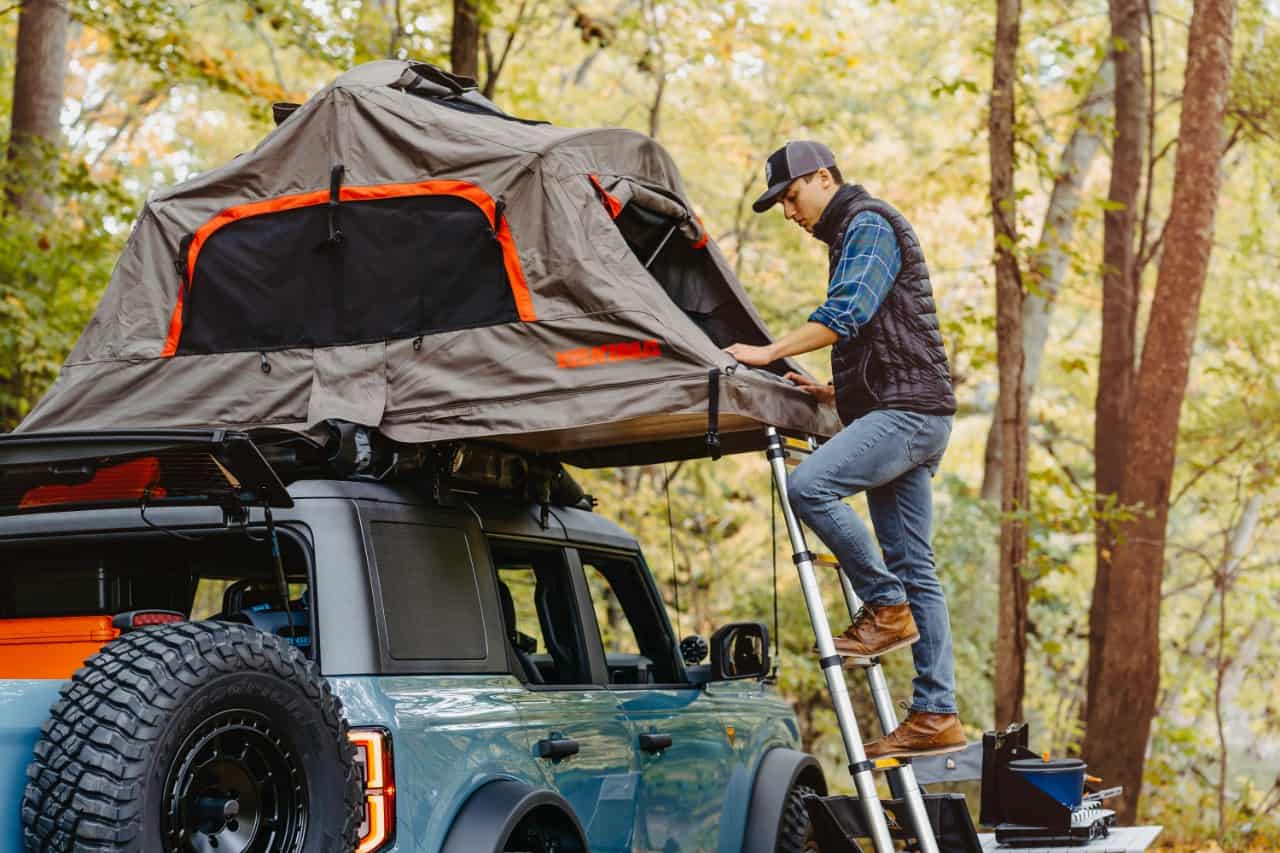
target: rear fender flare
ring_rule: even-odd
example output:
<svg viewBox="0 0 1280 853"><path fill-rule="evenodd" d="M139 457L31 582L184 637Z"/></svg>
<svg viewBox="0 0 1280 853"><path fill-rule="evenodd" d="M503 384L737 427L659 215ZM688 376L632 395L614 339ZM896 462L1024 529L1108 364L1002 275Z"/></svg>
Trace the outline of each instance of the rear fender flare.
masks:
<svg viewBox="0 0 1280 853"><path fill-rule="evenodd" d="M587 849L586 836L579 821L568 802L554 791L532 787L528 783L507 779L500 779L485 784L472 793L453 820L440 853L501 853L511 834L522 821L535 812L545 812L549 820L562 821L577 834L583 850Z"/></svg>
<svg viewBox="0 0 1280 853"><path fill-rule="evenodd" d="M820 764L812 755L785 748L775 748L766 753L757 770L752 790L742 853L774 853L788 794L795 784L804 784L824 796L827 792L827 785Z"/></svg>

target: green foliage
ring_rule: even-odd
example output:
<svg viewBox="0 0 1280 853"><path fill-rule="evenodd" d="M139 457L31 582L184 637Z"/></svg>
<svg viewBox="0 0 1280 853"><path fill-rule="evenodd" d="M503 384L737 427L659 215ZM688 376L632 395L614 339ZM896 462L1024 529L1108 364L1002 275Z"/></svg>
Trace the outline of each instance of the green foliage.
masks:
<svg viewBox="0 0 1280 853"><path fill-rule="evenodd" d="M951 607L962 717L974 737L991 723L998 513L977 495L985 436L995 398L995 340L985 126L993 8L970 0L876 2L832 7L807 0L657 0L565 3L483 3L482 77L507 53L494 98L507 110L571 126L618 125L657 133L681 167L689 194L770 328L782 333L805 318L824 294L825 251L778 215L754 216L748 206L762 186L761 158L787 138L820 138L832 145L846 175L902 208L916 226L928 256L961 404L951 445L935 486L935 553ZM1162 619L1162 687L1144 801L1145 817L1164 823L1172 840L1272 847L1280 840L1280 653L1267 641L1279 624L1280 370L1277 211L1280 207L1280 35L1274 2L1245 0L1240 9L1228 129L1234 133L1174 477ZM152 189L225 162L268 132L271 100L300 100L355 63L392 55L448 64L451 6L435 0L260 0L210 4L173 0L75 0L64 149L47 219L7 214L0 218L0 429L11 428L44 392L97 302L132 216ZM1039 384L1031 405L1031 628L1027 707L1037 748L1065 752L1079 744L1095 528L1143 509L1095 503L1091 441L1097 364L1100 236L1107 178L1105 155L1087 178ZM783 529L772 547L769 477L762 457L580 474L606 514L639 536L672 613L686 635L742 618L773 622L774 562L777 566L781 688L797 707L806 740L839 786L848 780ZM1018 83L1019 240L1010 247L1026 265L1034 252L1060 152L1109 43L1106 3L1024 4ZM1175 136L1189 2L1177 0L1154 17L1159 100L1152 148L1159 153ZM1172 155L1155 168L1147 248L1167 216ZM14 15L0 16L0 114L9 115ZM1262 503L1244 555L1231 564L1227 546L1253 498ZM895 696L909 695L910 656L896 655L887 664ZM834 624L843 608L835 578L822 578ZM1218 826L1219 772L1225 760L1224 831ZM802 359L819 376L829 369L821 352ZM861 705L864 732L876 732L869 706ZM1143 273L1148 299L1155 266ZM1093 128L1109 138L1109 119Z"/></svg>
<svg viewBox="0 0 1280 853"><path fill-rule="evenodd" d="M123 241L104 228L104 220L126 218L132 202L116 187L95 182L81 163L57 162L57 181L48 197L54 211L47 217L0 207L0 432L13 429L56 376L59 368L92 313ZM11 169L7 189L12 191L24 181Z"/></svg>

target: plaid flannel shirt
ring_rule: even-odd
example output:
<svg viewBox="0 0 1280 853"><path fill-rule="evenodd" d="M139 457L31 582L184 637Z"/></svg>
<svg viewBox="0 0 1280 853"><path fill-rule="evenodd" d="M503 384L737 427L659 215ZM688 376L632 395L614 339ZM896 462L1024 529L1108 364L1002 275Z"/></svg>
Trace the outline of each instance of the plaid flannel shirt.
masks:
<svg viewBox="0 0 1280 853"><path fill-rule="evenodd" d="M827 300L807 318L828 327L843 340L855 336L858 329L870 321L884 300L901 268L901 254L897 239L888 221L880 215L871 211L862 211L847 228L840 260L829 283Z"/></svg>

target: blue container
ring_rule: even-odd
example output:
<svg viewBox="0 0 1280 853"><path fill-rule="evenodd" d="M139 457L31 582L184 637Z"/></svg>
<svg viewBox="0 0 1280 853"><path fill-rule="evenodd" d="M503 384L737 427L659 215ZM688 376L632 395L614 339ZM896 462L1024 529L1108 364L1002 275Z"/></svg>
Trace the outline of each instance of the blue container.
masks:
<svg viewBox="0 0 1280 853"><path fill-rule="evenodd" d="M1068 808L1075 808L1082 804L1084 780L1087 766L1081 759L1067 758L1050 760L1030 759L1020 759L1009 762L1009 769L1021 775L1032 784Z"/></svg>

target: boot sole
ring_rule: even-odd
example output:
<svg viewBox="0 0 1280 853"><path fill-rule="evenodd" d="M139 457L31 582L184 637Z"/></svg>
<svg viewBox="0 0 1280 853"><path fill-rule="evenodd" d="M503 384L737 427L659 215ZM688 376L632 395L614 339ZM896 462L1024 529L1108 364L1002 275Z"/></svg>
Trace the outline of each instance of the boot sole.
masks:
<svg viewBox="0 0 1280 853"><path fill-rule="evenodd" d="M874 659L889 653L912 645L919 640L919 634L897 641L870 655L861 655L836 649L836 654L845 659L844 666L849 667L867 666Z"/></svg>
<svg viewBox="0 0 1280 853"><path fill-rule="evenodd" d="M916 750L907 749L893 750L876 756L872 761L882 759L895 758L899 759L935 756L947 754L964 750L968 746L968 742L955 745Z"/></svg>

